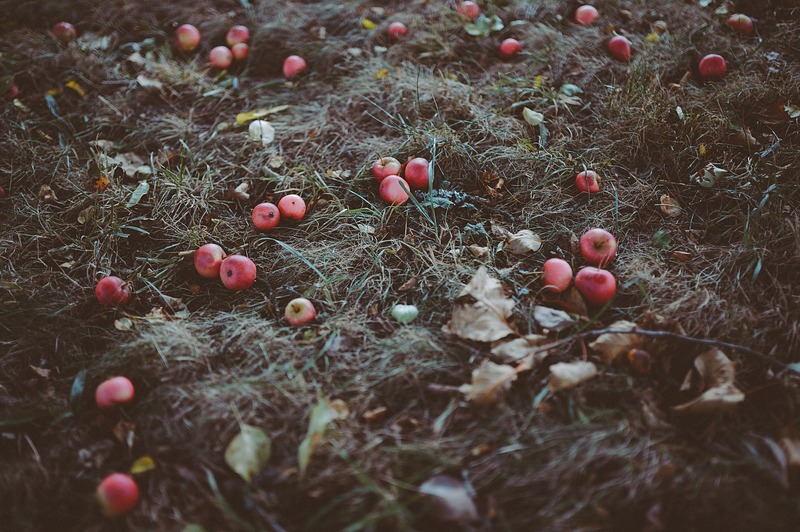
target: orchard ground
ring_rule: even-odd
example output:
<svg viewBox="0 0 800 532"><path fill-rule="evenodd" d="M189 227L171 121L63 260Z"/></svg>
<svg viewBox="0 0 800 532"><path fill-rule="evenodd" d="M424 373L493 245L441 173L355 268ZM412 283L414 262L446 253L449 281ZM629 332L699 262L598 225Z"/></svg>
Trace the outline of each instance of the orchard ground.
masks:
<svg viewBox="0 0 800 532"><path fill-rule="evenodd" d="M506 27L487 36L470 36L452 1L334 1L40 1L6 3L0 23L0 80L4 94L12 76L20 95L2 100L0 122L0 337L0 521L4 530L182 529L193 523L211 530L363 530L440 529L415 488L435 474L449 474L472 488L482 530L795 530L800 517L796 461L784 448L798 428L798 378L783 366L800 361L800 137L800 11L791 0L740 0L734 9L755 18L755 34L747 39L725 28L721 1L596 1L601 17L589 28L569 22L578 2L550 0L478 2L485 14L500 16ZM455 297L482 264L516 302L513 324L521 334L539 332L532 309L543 300L539 275L545 259L562 256L577 271L583 264L575 239L592 226L611 230L621 246L610 268L620 284L613 304L552 337L556 339L623 319L751 349L721 348L736 365L736 385L747 397L730 412L678 417L670 408L695 396L680 386L705 344L660 338L651 376L635 377L628 367L599 365L600 375L571 391L546 393L550 364L593 357L583 340L566 341L516 381L499 404L477 407L456 390L489 355L489 346L444 333ZM371 168L378 156L434 160L434 195L396 208L381 202ZM194 273L191 252L210 241L254 259L259 274L252 289L235 293ZM143 498L131 514L114 522L104 517L92 494L102 477L124 471L147 455L156 467L135 475ZM229 468L222 455L242 423L259 427L271 437L273 455L249 484ZM330 423L303 476L298 470L298 446L307 433L310 410L322 398L344 401L350 416ZM251 208L293 192L308 203L307 217L262 234L253 228ZM207 66L207 54L236 23L251 28L249 61L222 75ZM136 400L119 411L99 412L92 401L96 384L121 374L136 385ZM129 280L134 296L122 310L100 307L93 288L103 274ZM520 257L501 250L491 226L539 233L542 250ZM276 139L266 147L251 141L236 114L266 108ZM309 297L319 313L313 326L291 328L282 316L288 301ZM198 27L203 38L196 55L181 55L171 45L175 28L187 22ZM698 81L697 64L709 52L727 59L727 76L713 84ZM605 46L614 28L633 42L630 64L611 59ZM281 76L282 59L294 53L306 59L309 69L289 83ZM588 168L603 178L600 193L578 194L574 176ZM73 22L80 38L64 47L48 31L61 20ZM520 40L522 51L515 61L499 61L496 47L506 37ZM389 317L396 303L415 304L421 313L409 326ZM385 35L391 21L404 22L409 33L394 44ZM521 116L525 106L545 116L542 126L530 126ZM668 23L665 34L652 32L657 20ZM234 191L248 181L249 198ZM710 163L727 172L702 172Z"/></svg>

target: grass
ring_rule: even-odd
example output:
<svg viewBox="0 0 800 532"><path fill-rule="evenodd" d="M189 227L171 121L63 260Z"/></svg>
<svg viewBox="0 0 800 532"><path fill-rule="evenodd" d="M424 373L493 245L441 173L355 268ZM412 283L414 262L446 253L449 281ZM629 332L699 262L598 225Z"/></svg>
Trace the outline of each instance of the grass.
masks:
<svg viewBox="0 0 800 532"><path fill-rule="evenodd" d="M570 392L547 393L548 365L590 356L581 341L566 344L530 373L521 374L502 404L478 408L446 390L469 381L472 370L489 356L489 346L459 340L441 331L462 285L484 264L516 300L515 325L523 333L538 332L531 309L541 301L539 268L552 255L582 265L573 240L591 226L610 229L622 244L611 269L621 284L615 302L593 319L598 327L622 318L746 346L786 364L800 361L800 311L796 267L800 246L797 122L782 107L800 104L797 9L788 0L740 1L737 9L756 17L757 36L746 40L725 30L715 8L678 1L598 2L602 23L585 29L568 22L576 2L501 0L480 5L507 25L489 37L469 37L450 3L270 2L121 3L19 2L0 24L0 81L13 79L20 89L19 104L4 98L0 113L0 295L0 519L9 530L181 529L195 523L209 530L447 530L430 517L416 487L441 472L468 482L482 518L475 528L506 530L792 530L800 518L796 474L784 464L777 441L797 424L798 382L790 375L777 376L759 359L728 350L747 400L734 413L696 419L675 417L669 408L691 398L679 388L701 347L671 339L653 345L653 376L635 378L625 367L602 367L599 377ZM434 160L434 194L398 207L384 206L369 168L378 155ZM190 252L209 241L253 258L260 270L253 289L234 294L195 275ZM100 479L148 454L157 468L136 476L143 498L133 513L113 524L102 516L91 496ZM242 422L263 428L273 441L271 462L247 485L223 462L224 451ZM297 473L297 448L306 434L310 410L320 396L344 400L351 416L331 424L304 477ZM205 55L235 22L251 27L251 60L223 76L206 69ZM306 219L260 235L248 220L254 204L300 193L310 207ZM118 412L98 413L91 394L99 381L123 373L136 384L136 401ZM491 225L536 231L544 240L543 250L521 259L498 250ZM108 273L128 279L136 295L125 309L100 309L91 293L97 280ZM239 112L290 106L267 116L277 131L276 142L264 147L251 144L235 118ZM286 303L299 295L313 300L320 319L311 327L291 329L281 317ZM195 23L203 35L202 51L187 58L169 47L174 26ZM721 83L698 82L695 70L701 56L713 50L728 58L730 72ZM610 24L633 40L634 57L628 65L612 61L603 50ZM101 140L110 141L109 155L135 153L151 170L133 177L107 166ZM580 197L573 189L574 175L592 167L605 179L601 193ZM72 20L83 37L79 45L59 46L46 32L58 20ZM280 77L281 60L292 52L306 57L310 71L290 84ZM494 49L505 36L520 39L525 52L517 62L499 62ZM421 314L412 325L400 326L389 317L394 303L416 304ZM711 163L730 172L707 189L689 177ZM389 44L384 30L393 19L409 25L407 39ZM521 120L526 106L545 114L546 135ZM683 213L671 219L659 210L663 193L679 201ZM568 105L558 94L567 82L582 88L578 105ZM670 28L657 44L645 40L657 18ZM164 90L147 91L135 81L140 74L163 82ZM142 179L151 187L136 205L127 206ZM245 180L251 184L246 201L230 193ZM57 194L51 203L36 197L44 184ZM491 248L483 259L468 252L471 244ZM133 429L132 447L114 434ZM378 24L371 32L360 24L365 17ZM94 188L100 176L110 181L106 190Z"/></svg>

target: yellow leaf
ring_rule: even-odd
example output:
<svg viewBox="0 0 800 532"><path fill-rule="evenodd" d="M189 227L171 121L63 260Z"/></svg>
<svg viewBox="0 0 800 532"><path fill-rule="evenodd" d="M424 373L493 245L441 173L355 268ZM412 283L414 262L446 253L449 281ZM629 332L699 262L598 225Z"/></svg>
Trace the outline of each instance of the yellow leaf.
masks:
<svg viewBox="0 0 800 532"><path fill-rule="evenodd" d="M646 42L654 44L660 42L660 37L657 33L653 32L649 34L648 34L646 38Z"/></svg>
<svg viewBox="0 0 800 532"><path fill-rule="evenodd" d="M226 463L247 482L260 472L269 460L271 453L271 440L263 430L258 427L242 424L240 433L233 438L226 449L224 456Z"/></svg>
<svg viewBox="0 0 800 532"><path fill-rule="evenodd" d="M132 474L140 474L154 469L156 465L154 459L148 455L145 455L136 460L131 467L130 472Z"/></svg>
<svg viewBox="0 0 800 532"><path fill-rule="evenodd" d="M47 94L51 96L55 96L59 94L61 90L53 88L55 89L49 89L47 92Z"/></svg>
<svg viewBox="0 0 800 532"><path fill-rule="evenodd" d="M289 105L282 105L267 109L261 109L237 114L236 119L237 124L240 125L253 120L261 118L268 115L283 111L289 108Z"/></svg>
<svg viewBox="0 0 800 532"><path fill-rule="evenodd" d="M94 190L102 191L108 188L110 182L109 181L106 177L102 176L100 176L95 182L93 186Z"/></svg>
<svg viewBox="0 0 800 532"><path fill-rule="evenodd" d="M542 87L543 83L543 76L541 75L537 75L534 79L534 88L538 89Z"/></svg>
<svg viewBox="0 0 800 532"><path fill-rule="evenodd" d="M706 145L702 144L698 147L698 153L701 157L706 155L707 151L705 146Z"/></svg>
<svg viewBox="0 0 800 532"><path fill-rule="evenodd" d="M70 82L65 83L65 87L69 88L76 92L81 96L85 96L86 92L77 82L73 81L68 81Z"/></svg>
<svg viewBox="0 0 800 532"><path fill-rule="evenodd" d="M376 80L382 80L388 77L389 72L388 69L383 68L383 69L378 70L375 76Z"/></svg>
<svg viewBox="0 0 800 532"><path fill-rule="evenodd" d="M370 30L375 29L377 26L374 22L369 19L365 18L361 20L361 24L363 28Z"/></svg>

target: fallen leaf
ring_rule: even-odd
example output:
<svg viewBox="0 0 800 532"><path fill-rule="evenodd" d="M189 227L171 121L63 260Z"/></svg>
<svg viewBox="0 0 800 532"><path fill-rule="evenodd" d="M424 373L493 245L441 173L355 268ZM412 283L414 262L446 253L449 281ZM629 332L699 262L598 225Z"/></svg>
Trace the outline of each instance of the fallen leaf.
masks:
<svg viewBox="0 0 800 532"><path fill-rule="evenodd" d="M699 355L694 362L694 368L687 376L687 381L691 382L694 371L699 378L700 389L704 391L700 396L686 403L672 407L675 412L699 414L730 410L745 399L745 395L735 386L735 368L733 363L721 350L714 348ZM682 388L686 389L686 382Z"/></svg>
<svg viewBox="0 0 800 532"><path fill-rule="evenodd" d="M241 201L247 201L250 197L248 192L250 185L248 181L244 181L235 188L229 191L229 196L233 199Z"/></svg>
<svg viewBox="0 0 800 532"><path fill-rule="evenodd" d="M467 399L478 405L487 405L494 404L500 401L511 386L512 382L517 379L517 371L513 366L496 364L485 359L480 366L472 371L472 380L471 384L465 384L459 387L459 391L465 394Z"/></svg>
<svg viewBox="0 0 800 532"><path fill-rule="evenodd" d="M330 422L345 419L349 416L349 411L345 403L340 400L336 400L330 401L326 398L322 397L316 405L311 410L308 432L298 448L298 463L301 475L304 474L310 462L311 457L314 451L323 438Z"/></svg>
<svg viewBox="0 0 800 532"><path fill-rule="evenodd" d="M598 354L601 361L606 365L610 365L622 357L626 356L629 351L633 349L641 349L644 345L645 337L637 334L606 333L601 335L594 341L589 344L589 347ZM617 331L632 331L638 328L636 323L623 320L612 323L608 328Z"/></svg>
<svg viewBox="0 0 800 532"><path fill-rule="evenodd" d="M452 477L444 475L437 475L425 481L419 488L419 492L432 498L432 514L441 521L465 525L478 520L479 516L477 509L468 491L462 482Z"/></svg>
<svg viewBox="0 0 800 532"><path fill-rule="evenodd" d="M107 189L110 183L108 179L104 176L100 176L95 182L93 185L94 190L101 191Z"/></svg>
<svg viewBox="0 0 800 532"><path fill-rule="evenodd" d="M389 70L385 68L382 68L377 71L375 75L375 79L379 81L383 80L387 78L389 74Z"/></svg>
<svg viewBox="0 0 800 532"><path fill-rule="evenodd" d="M267 120L255 120L250 123L248 130L248 139L254 142L259 142L263 145L267 145L273 142L275 138L275 129Z"/></svg>
<svg viewBox="0 0 800 532"><path fill-rule="evenodd" d="M575 324L576 320L567 313L561 310L554 309L540 305L537 305L534 309L534 319L541 328L550 331L561 331Z"/></svg>
<svg viewBox="0 0 800 532"><path fill-rule="evenodd" d="M80 211L77 218L77 222L82 225L94 217L94 206L90 206L85 208Z"/></svg>
<svg viewBox="0 0 800 532"><path fill-rule="evenodd" d="M65 87L68 88L72 90L81 96L81 97L86 96L86 92L81 85L74 81L69 81L65 83Z"/></svg>
<svg viewBox="0 0 800 532"><path fill-rule="evenodd" d="M538 251L542 245L542 240L538 234L536 234L529 230L522 230L508 237L505 247L503 249L508 252L517 255L523 255L529 253Z"/></svg>
<svg viewBox="0 0 800 532"><path fill-rule="evenodd" d="M498 343L492 347L491 354L506 362L520 362L532 354L534 355L534 363L538 363L548 355L547 351L538 351L538 349L548 341L546 336L533 334L514 339L506 342Z"/></svg>
<svg viewBox="0 0 800 532"><path fill-rule="evenodd" d="M53 189L48 185L44 184L41 185L37 194L37 198L45 203L54 203L58 201L58 199Z"/></svg>
<svg viewBox="0 0 800 532"><path fill-rule="evenodd" d="M505 296L502 285L499 281L490 276L486 268L482 266L467 285L463 288L454 304L451 320L447 327L451 333L466 339L485 342L492 342L505 337L514 332L507 320L511 316L515 302Z"/></svg>
<svg viewBox="0 0 800 532"><path fill-rule="evenodd" d="M41 377L46 379L49 378L49 377L51 370L38 367L31 365L30 364L30 368L37 374Z"/></svg>
<svg viewBox="0 0 800 532"><path fill-rule="evenodd" d="M580 384L589 380L597 375L597 367L591 362L577 361L568 363L557 363L550 366L550 374L548 384L550 391L556 392L573 388Z"/></svg>
<svg viewBox="0 0 800 532"><path fill-rule="evenodd" d="M124 331L129 331L133 329L134 325L133 321L129 317L125 317L115 320L114 325L117 330Z"/></svg>
<svg viewBox="0 0 800 532"><path fill-rule="evenodd" d="M418 282L418 276L414 276L401 285L397 290L400 292L405 292L409 291L413 289L417 286Z"/></svg>
<svg viewBox="0 0 800 532"><path fill-rule="evenodd" d="M504 240L511 237L511 232L499 225L492 223L490 229L491 235L495 238Z"/></svg>
<svg viewBox="0 0 800 532"><path fill-rule="evenodd" d="M662 211L666 216L674 218L681 215L682 210L678 201L674 199L667 194L663 194L660 198L660 202L659 205Z"/></svg>
<svg viewBox="0 0 800 532"><path fill-rule="evenodd" d="M130 469L130 474L141 474L153 470L156 466L155 462L151 456L145 455L136 460L132 465Z"/></svg>
<svg viewBox="0 0 800 532"><path fill-rule="evenodd" d="M147 181L140 181L136 189L134 190L126 204L126 208L131 208L138 204L144 196L149 192L150 186Z"/></svg>
<svg viewBox="0 0 800 532"><path fill-rule="evenodd" d="M249 483L254 475L259 473L269 460L271 453L271 440L262 429L250 425L242 424L240 433L233 438L227 447L224 456L225 461L231 469Z"/></svg>
<svg viewBox="0 0 800 532"><path fill-rule="evenodd" d="M364 29L366 29L371 30L376 28L377 26L374 22L369 19L365 18L361 20L361 24Z"/></svg>
<svg viewBox="0 0 800 532"><path fill-rule="evenodd" d="M148 78L144 74L140 74L136 79L137 83L143 88L148 89L158 90L159 91L163 89L163 86L162 82Z"/></svg>
<svg viewBox="0 0 800 532"><path fill-rule="evenodd" d="M525 107L522 112L525 122L533 126L538 126L544 122L544 114L534 111L527 107Z"/></svg>
<svg viewBox="0 0 800 532"><path fill-rule="evenodd" d="M252 120L256 120L275 113L281 112L289 108L289 105L280 105L267 109L261 109L237 114L236 118L236 122L238 125L242 125Z"/></svg>
<svg viewBox="0 0 800 532"><path fill-rule="evenodd" d="M282 156L272 156L268 161L268 166L273 169L277 169L284 165L285 161L284 157Z"/></svg>
<svg viewBox="0 0 800 532"><path fill-rule="evenodd" d="M384 417L384 415L388 412L388 408L384 406L381 406L370 410L366 412L362 415L365 421L370 422L374 422Z"/></svg>
<svg viewBox="0 0 800 532"><path fill-rule="evenodd" d="M477 244L473 244L467 247L475 257L480 258L487 257L489 254L489 248L476 245Z"/></svg>

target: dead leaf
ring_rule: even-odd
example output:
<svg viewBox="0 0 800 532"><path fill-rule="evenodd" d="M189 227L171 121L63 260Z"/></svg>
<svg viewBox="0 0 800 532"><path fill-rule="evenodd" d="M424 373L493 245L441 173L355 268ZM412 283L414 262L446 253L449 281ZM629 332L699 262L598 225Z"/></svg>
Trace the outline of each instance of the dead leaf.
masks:
<svg viewBox="0 0 800 532"><path fill-rule="evenodd" d="M432 514L441 521L465 525L478 520L479 516L475 505L465 485L461 481L446 475L437 475L425 481L419 488L420 493L430 496L433 500Z"/></svg>
<svg viewBox="0 0 800 532"><path fill-rule="evenodd" d="M418 282L418 276L414 276L401 285L398 289L399 292L405 292L409 291L413 289L417 286Z"/></svg>
<svg viewBox="0 0 800 532"><path fill-rule="evenodd" d="M368 422L374 422L384 417L387 412L388 412L388 408L384 406L381 406L370 410L366 412L362 415L363 419Z"/></svg>
<svg viewBox="0 0 800 532"><path fill-rule="evenodd" d="M480 258L487 257L489 254L489 248L480 246L474 244L467 247L475 257Z"/></svg>
<svg viewBox="0 0 800 532"><path fill-rule="evenodd" d="M546 291L540 294L541 301L550 307L565 311L571 314L576 314L580 316L588 316L588 310L585 302L583 298L573 285L566 290L559 293Z"/></svg>
<svg viewBox="0 0 800 532"><path fill-rule="evenodd" d="M107 189L110 183L110 182L106 177L102 176L100 176L95 182L93 185L94 190L101 191Z"/></svg>
<svg viewBox="0 0 800 532"><path fill-rule="evenodd" d="M696 414L710 413L729 410L745 399L745 395L735 386L735 368L733 363L721 350L714 348L701 354L695 359L694 368L687 376L687 381L692 382L694 371L699 378L700 388L704 391L700 396L686 403L672 407L672 410L676 412ZM685 382L681 389L687 387Z"/></svg>
<svg viewBox="0 0 800 532"><path fill-rule="evenodd" d="M236 122L238 125L242 125L250 121L262 118L269 115L283 111L289 108L289 105L280 105L267 109L261 109L237 114L236 118Z"/></svg>
<svg viewBox="0 0 800 532"><path fill-rule="evenodd" d="M54 203L58 201L58 199L53 189L49 185L44 184L40 186L40 188L36 197L44 203Z"/></svg>
<svg viewBox="0 0 800 532"><path fill-rule="evenodd" d="M285 161L285 157L278 155L269 158L268 162L268 166L273 169L277 169L284 165Z"/></svg>
<svg viewBox="0 0 800 532"><path fill-rule="evenodd" d="M82 225L94 217L94 206L89 206L79 212L77 219L77 222Z"/></svg>
<svg viewBox="0 0 800 532"><path fill-rule="evenodd" d="M143 88L149 90L160 91L164 88L162 82L148 78L144 74L140 74L136 79L137 83Z"/></svg>
<svg viewBox="0 0 800 532"><path fill-rule="evenodd" d="M124 331L129 331L133 329L134 325L133 321L129 317L125 317L115 320L114 325L117 330Z"/></svg>
<svg viewBox="0 0 800 532"><path fill-rule="evenodd" d="M544 122L544 115L525 106L522 113L525 122L532 126L538 126Z"/></svg>
<svg viewBox="0 0 800 532"><path fill-rule="evenodd" d="M511 316L515 302L506 297L501 283L489 275L487 269L482 266L467 285L462 290L455 302L448 328L449 332L463 338L476 341L489 342L495 341L505 337L514 332L507 320Z"/></svg>
<svg viewBox="0 0 800 532"><path fill-rule="evenodd" d="M271 453L271 440L261 428L253 426L242 424L240 433L233 438L227 447L224 456L225 461L231 469L249 483L253 477L259 473L269 460Z"/></svg>
<svg viewBox="0 0 800 532"><path fill-rule="evenodd" d="M672 218L679 217L681 214L682 210L678 201L674 199L667 194L663 194L660 198L660 202L659 205L663 213L667 216Z"/></svg>
<svg viewBox="0 0 800 532"><path fill-rule="evenodd" d="M31 365L30 364L30 368L37 374L41 377L46 379L49 378L49 377L51 370L38 367Z"/></svg>
<svg viewBox="0 0 800 532"><path fill-rule="evenodd" d="M749 129L745 127L746 128L738 128L729 138L729 143L742 147L747 148L754 147L758 146L758 143L751 133Z"/></svg>
<svg viewBox="0 0 800 532"><path fill-rule="evenodd" d="M463 385L459 387L460 391L465 394L467 399L478 405L487 405L494 404L500 401L511 386L512 382L517 379L517 373L514 367L507 365L499 365L485 359L482 364L472 372L472 383Z"/></svg>
<svg viewBox="0 0 800 532"><path fill-rule="evenodd" d="M538 251L542 245L542 240L539 235L529 230L522 230L508 237L504 250L515 255L522 255Z"/></svg>
<svg viewBox="0 0 800 532"><path fill-rule="evenodd" d="M633 349L641 349L644 345L645 337L637 334L606 333L601 335L594 341L589 344L590 348L597 353L600 359L604 364L608 365L612 364L622 357L626 356L629 351ZM632 331L638 328L636 323L623 320L612 323L608 328L617 331Z"/></svg>
<svg viewBox="0 0 800 532"><path fill-rule="evenodd" d="M346 419L349 415L349 411L345 403L340 400L336 400L330 401L326 398L322 397L316 405L311 410L308 432L298 448L298 465L302 476L304 474L310 462L312 454L323 438L331 421Z"/></svg>
<svg viewBox="0 0 800 532"><path fill-rule="evenodd" d="M250 187L249 181L244 181L235 188L228 191L228 194L231 199L242 201L248 201L251 195L247 192Z"/></svg>
<svg viewBox="0 0 800 532"><path fill-rule="evenodd" d="M130 474L141 474L153 470L156 466L155 462L151 456L145 455L136 460L132 465L130 469Z"/></svg>
<svg viewBox="0 0 800 532"><path fill-rule="evenodd" d="M538 348L545 344L549 339L545 336L532 334L523 337L500 343L493 345L491 352L494 356L506 362L520 362L530 355L534 354L534 364L542 360L548 355L547 351L537 351Z"/></svg>
<svg viewBox="0 0 800 532"><path fill-rule="evenodd" d="M577 321L564 311L558 310L543 306L537 305L534 309L534 319L541 328L550 331L560 331L570 327Z"/></svg>
<svg viewBox="0 0 800 532"><path fill-rule="evenodd" d="M573 388L582 383L587 381L596 376L598 372L596 366L591 362L578 361L567 363L557 363L550 366L550 374L548 384L550 391L556 392Z"/></svg>
<svg viewBox="0 0 800 532"><path fill-rule="evenodd" d="M511 232L501 226L492 223L490 227L490 231L492 236L496 238L504 240L511 236Z"/></svg>

